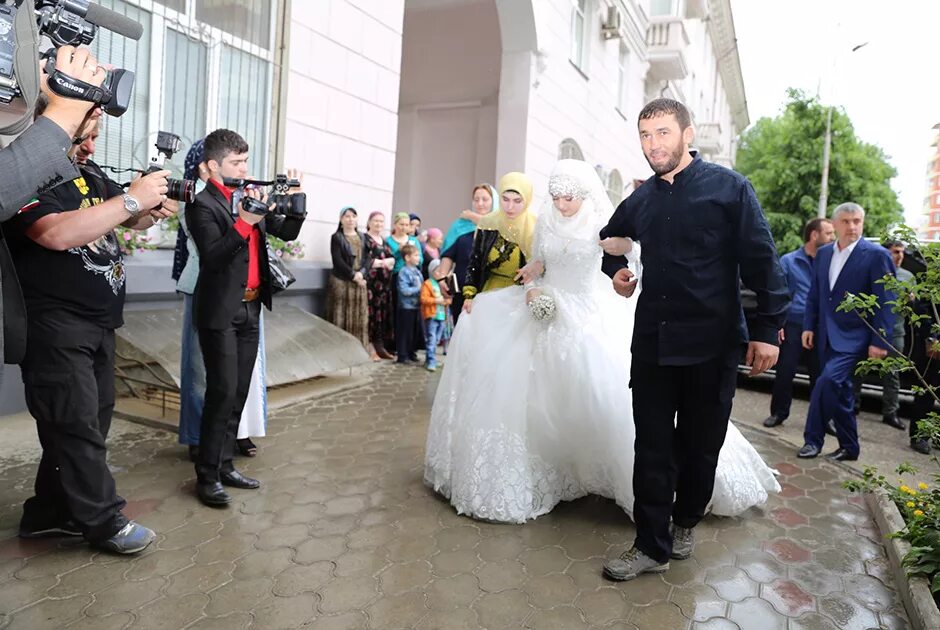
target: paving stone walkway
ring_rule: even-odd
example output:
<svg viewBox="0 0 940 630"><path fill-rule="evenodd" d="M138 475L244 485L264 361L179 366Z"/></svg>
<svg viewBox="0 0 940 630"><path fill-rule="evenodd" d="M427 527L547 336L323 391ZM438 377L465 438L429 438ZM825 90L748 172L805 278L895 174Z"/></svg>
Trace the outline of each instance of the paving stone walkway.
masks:
<svg viewBox="0 0 940 630"><path fill-rule="evenodd" d="M0 473L0 628L225 628L391 629L395 628L672 629L826 629L907 628L908 622L889 574L885 553L866 507L838 487L847 472L821 460L795 460L792 448L761 434L746 432L762 455L781 472L782 494L739 518L707 518L700 526L694 559L674 563L669 572L618 585L601 578L602 558L622 551L633 536L633 525L612 502L591 497L559 506L553 513L523 526L487 524L461 517L422 485L423 445L435 378L420 368L386 366L375 370L372 385L277 412L270 420L270 437L260 441L260 457L237 461L243 471L264 481L260 491L237 491L230 509L211 509L196 503L191 466L171 434L118 421L110 449L119 490L129 503L127 513L158 532L156 544L136 558L114 557L73 541L21 541L15 537L21 501L29 495L36 462L6 462Z"/></svg>

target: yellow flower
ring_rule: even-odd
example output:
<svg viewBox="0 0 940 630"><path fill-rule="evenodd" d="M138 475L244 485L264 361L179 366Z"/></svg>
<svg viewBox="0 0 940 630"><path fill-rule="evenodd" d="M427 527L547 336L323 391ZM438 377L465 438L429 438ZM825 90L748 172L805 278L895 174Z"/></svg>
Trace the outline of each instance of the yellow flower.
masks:
<svg viewBox="0 0 940 630"><path fill-rule="evenodd" d="M922 482L918 484L918 488L922 490L927 490L929 486L926 483Z"/></svg>
<svg viewBox="0 0 940 630"><path fill-rule="evenodd" d="M912 501L908 501L906 505L909 508L913 508L917 505Z"/></svg>
<svg viewBox="0 0 940 630"><path fill-rule="evenodd" d="M906 493L910 491L910 489L909 487L905 485L901 485L899 488L899 490Z"/></svg>
<svg viewBox="0 0 940 630"><path fill-rule="evenodd" d="M924 515L924 513L922 510L918 509L913 512L914 516L919 517Z"/></svg>

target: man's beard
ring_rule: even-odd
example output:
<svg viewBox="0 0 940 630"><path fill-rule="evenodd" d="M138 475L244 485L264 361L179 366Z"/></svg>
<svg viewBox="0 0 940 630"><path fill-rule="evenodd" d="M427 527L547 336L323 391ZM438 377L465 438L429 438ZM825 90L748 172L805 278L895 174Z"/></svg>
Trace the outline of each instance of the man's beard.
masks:
<svg viewBox="0 0 940 630"><path fill-rule="evenodd" d="M681 146L670 154L670 158L666 163L661 166L657 166L651 161L650 157L646 156L647 161L651 168L657 176L661 176L671 172L676 169L681 161L683 154L683 150Z"/></svg>

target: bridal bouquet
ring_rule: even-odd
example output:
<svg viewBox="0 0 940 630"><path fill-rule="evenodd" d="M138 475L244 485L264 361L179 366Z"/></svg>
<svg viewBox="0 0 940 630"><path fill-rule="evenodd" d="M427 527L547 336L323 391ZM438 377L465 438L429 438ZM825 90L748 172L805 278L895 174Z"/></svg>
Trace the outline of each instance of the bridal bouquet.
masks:
<svg viewBox="0 0 940 630"><path fill-rule="evenodd" d="M536 320L549 321L554 318L556 307L554 299L550 295L541 294L530 301L528 305L531 313Z"/></svg>

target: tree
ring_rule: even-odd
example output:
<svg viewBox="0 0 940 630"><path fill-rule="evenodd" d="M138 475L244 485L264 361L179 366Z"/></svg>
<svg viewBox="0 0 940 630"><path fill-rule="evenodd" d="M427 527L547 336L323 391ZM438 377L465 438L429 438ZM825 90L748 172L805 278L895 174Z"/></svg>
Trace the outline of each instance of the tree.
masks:
<svg viewBox="0 0 940 630"><path fill-rule="evenodd" d="M789 89L783 113L775 118L763 118L741 135L735 168L750 179L765 212L779 252L784 253L802 245L802 226L817 215L821 182L823 145L828 108L799 90ZM868 235L878 235L891 225L903 220L903 210L889 182L897 173L880 147L858 140L850 120L842 109L834 107L832 115L832 139L829 178L829 213L838 204L848 201L859 203L867 210L865 230Z"/></svg>

